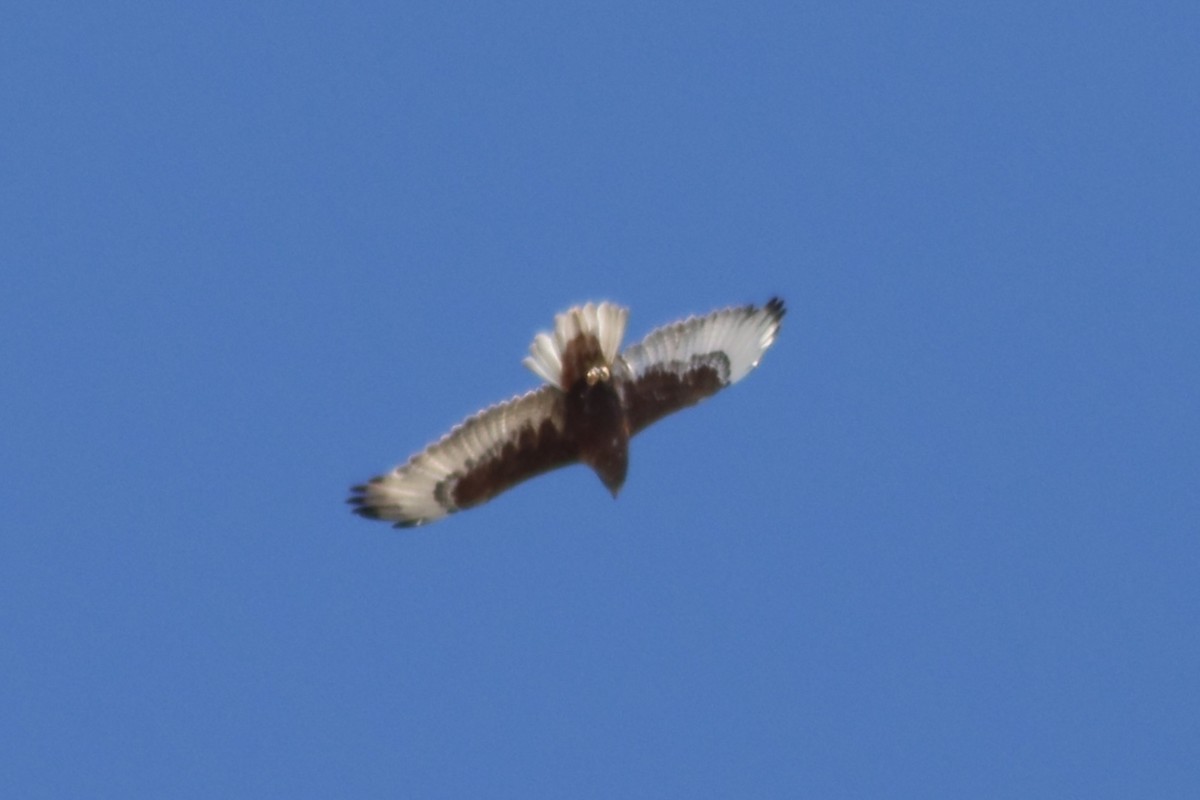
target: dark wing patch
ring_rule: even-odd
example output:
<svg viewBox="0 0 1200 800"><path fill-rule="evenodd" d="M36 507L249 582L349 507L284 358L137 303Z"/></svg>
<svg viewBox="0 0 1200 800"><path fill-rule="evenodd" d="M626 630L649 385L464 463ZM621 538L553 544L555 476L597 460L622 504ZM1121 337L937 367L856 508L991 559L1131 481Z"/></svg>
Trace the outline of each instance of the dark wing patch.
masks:
<svg viewBox="0 0 1200 800"><path fill-rule="evenodd" d="M776 338L785 309L781 300L774 298L763 307L746 306L720 310L702 317L694 317L654 330L641 342L628 348L620 357L618 367L631 435L669 414L692 405L741 379L758 365L760 358Z"/></svg>
<svg viewBox="0 0 1200 800"><path fill-rule="evenodd" d="M521 428L514 437L504 443L499 452L472 465L461 476L452 476L443 485L456 509L469 508L480 504L524 481L578 460L577 449L551 419L544 419L536 427L532 422Z"/></svg>
<svg viewBox="0 0 1200 800"><path fill-rule="evenodd" d="M688 362L673 362L650 368L639 378L625 384L624 401L630 436L637 433L664 416L695 404L727 385L728 363L719 353L707 357L695 356Z"/></svg>
<svg viewBox="0 0 1200 800"><path fill-rule="evenodd" d="M525 480L578 460L578 448L565 430L563 394L555 387L545 386L538 390L489 408L469 418L436 443L391 472L354 487L349 501L361 516L394 522L398 528L424 524L461 509L478 505Z"/></svg>

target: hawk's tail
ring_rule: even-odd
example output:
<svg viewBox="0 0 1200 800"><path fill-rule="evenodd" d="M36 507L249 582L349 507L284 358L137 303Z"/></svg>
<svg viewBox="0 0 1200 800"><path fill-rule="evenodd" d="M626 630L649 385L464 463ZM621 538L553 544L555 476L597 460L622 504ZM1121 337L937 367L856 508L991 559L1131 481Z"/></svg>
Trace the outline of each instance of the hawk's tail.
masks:
<svg viewBox="0 0 1200 800"><path fill-rule="evenodd" d="M530 355L522 361L528 368L551 384L561 388L562 356L568 344L580 335L590 335L596 338L606 362L610 364L616 359L624 334L628 316L628 309L608 302L574 307L556 316L554 334L543 332L537 335L530 347Z"/></svg>

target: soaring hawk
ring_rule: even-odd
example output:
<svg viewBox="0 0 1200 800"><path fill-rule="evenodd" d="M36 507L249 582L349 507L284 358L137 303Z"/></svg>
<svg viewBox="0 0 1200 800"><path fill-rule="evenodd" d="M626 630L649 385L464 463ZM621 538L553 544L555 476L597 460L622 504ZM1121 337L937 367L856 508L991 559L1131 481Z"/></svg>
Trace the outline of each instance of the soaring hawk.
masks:
<svg viewBox="0 0 1200 800"><path fill-rule="evenodd" d="M538 333L523 364L547 382L544 386L475 414L401 466L352 489L350 501L359 515L407 527L432 522L459 510L477 506L525 480L554 469L581 461L593 469L615 498L626 478L629 438L661 418L689 406L738 381L755 368L776 337L786 309L781 299L773 298L763 307L744 306L715 311L656 329L641 342L618 354L629 310L608 302L589 303L556 315L553 333Z"/></svg>

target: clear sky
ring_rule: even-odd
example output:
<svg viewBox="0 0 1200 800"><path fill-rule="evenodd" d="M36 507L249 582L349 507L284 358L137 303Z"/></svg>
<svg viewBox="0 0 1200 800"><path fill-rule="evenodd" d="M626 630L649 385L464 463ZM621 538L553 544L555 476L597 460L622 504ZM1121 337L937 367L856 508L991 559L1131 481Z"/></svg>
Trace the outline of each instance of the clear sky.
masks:
<svg viewBox="0 0 1200 800"><path fill-rule="evenodd" d="M1186 797L1200 784L1200 14L1197 3L444 3L43 3L9 11L0 32L0 446L5 457L0 492L0 784L4 797ZM350 515L346 488L402 461L473 411L537 385L520 363L533 336L572 302L609 298L631 307L630 339L677 317L780 294L790 307L779 341L744 383L634 439L628 483L616 502L586 468L565 469L421 531L400 531Z"/></svg>

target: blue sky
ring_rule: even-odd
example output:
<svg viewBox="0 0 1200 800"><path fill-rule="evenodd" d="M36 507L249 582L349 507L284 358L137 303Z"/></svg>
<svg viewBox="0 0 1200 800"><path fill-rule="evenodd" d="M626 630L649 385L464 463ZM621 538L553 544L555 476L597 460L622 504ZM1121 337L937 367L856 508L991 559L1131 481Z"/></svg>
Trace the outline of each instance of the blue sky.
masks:
<svg viewBox="0 0 1200 800"><path fill-rule="evenodd" d="M16 9L0 31L2 399L0 730L6 797L1184 797L1200 780L1200 541L1200 231L1200 14L1193 3L830 4L734 3L66 4ZM780 341L745 382L634 440L628 484L616 503L587 469L562 470L424 530L403 533L349 514L346 488L403 460L471 412L536 385L520 362L532 337L572 302L609 298L631 307L630 338L686 314L775 295L790 305Z"/></svg>

